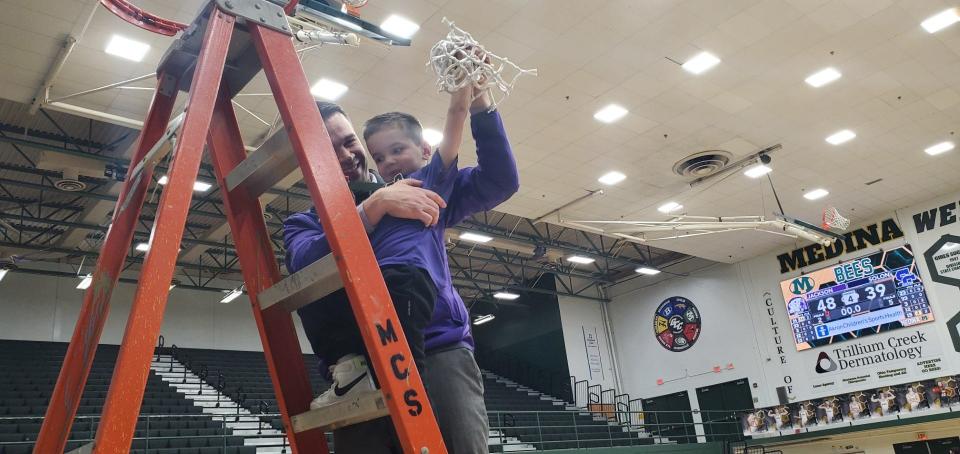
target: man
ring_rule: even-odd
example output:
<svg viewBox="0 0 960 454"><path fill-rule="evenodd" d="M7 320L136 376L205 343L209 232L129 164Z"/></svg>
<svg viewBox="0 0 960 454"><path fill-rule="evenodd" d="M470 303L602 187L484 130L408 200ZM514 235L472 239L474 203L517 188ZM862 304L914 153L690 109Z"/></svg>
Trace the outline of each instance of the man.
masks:
<svg viewBox="0 0 960 454"><path fill-rule="evenodd" d="M472 353L473 344L466 309L461 307L457 313L445 312L431 322L431 326L443 326L445 343L427 345L426 368L422 375L448 449L452 453L486 452L488 422L483 397L482 379ZM406 180L373 193L357 207L368 233L387 215L397 218L418 220L428 226L436 225L445 202L437 194L417 187L419 182ZM378 177L367 169L367 155L348 118L340 107L329 103L317 103L347 181L369 181ZM318 357L329 366L343 354L331 339L347 338L343 329L357 330L355 322L350 325L338 322L330 322L331 318L340 320L345 307L326 298L305 307L299 311L305 330ZM337 451L347 453L383 453L400 452L390 418L376 420L343 428L334 432ZM285 224L285 242L287 246L287 265L291 272L330 253L319 223L314 223L311 231L305 228L305 214L292 215Z"/></svg>

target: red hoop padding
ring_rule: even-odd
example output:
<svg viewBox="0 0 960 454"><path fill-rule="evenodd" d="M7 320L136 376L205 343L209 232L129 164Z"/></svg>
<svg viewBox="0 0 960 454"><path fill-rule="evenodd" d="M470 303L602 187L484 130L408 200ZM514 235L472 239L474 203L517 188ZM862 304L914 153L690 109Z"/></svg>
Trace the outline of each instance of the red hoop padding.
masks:
<svg viewBox="0 0 960 454"><path fill-rule="evenodd" d="M147 12L125 0L100 0L101 4L110 11L127 22L148 31L168 36L172 36L188 26L185 24L170 20L165 19Z"/></svg>

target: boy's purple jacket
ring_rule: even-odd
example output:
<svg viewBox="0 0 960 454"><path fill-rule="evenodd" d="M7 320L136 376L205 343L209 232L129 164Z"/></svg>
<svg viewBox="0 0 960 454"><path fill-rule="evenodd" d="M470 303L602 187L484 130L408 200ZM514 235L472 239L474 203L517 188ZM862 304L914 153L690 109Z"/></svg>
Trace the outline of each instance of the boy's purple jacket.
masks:
<svg viewBox="0 0 960 454"><path fill-rule="evenodd" d="M444 229L455 225L472 214L492 209L513 195L519 189L519 178L515 160L498 111L476 113L471 116L471 128L473 137L477 145L477 166L458 170L446 208L441 210L438 224L435 228L441 235ZM450 348L457 346L474 347L469 318L466 308L455 288L444 255L441 263L416 261L418 265L427 267L426 271L435 279L438 292L437 300L432 320L425 330L425 345L427 351ZM284 240L286 251L285 261L288 272L294 273L331 252L318 217L312 210L295 214L284 220ZM389 263L398 263L397 257L390 257ZM385 216L383 221L396 222ZM417 248L413 245L409 245L411 250ZM311 304L322 304L322 300ZM383 258L377 253L378 261Z"/></svg>

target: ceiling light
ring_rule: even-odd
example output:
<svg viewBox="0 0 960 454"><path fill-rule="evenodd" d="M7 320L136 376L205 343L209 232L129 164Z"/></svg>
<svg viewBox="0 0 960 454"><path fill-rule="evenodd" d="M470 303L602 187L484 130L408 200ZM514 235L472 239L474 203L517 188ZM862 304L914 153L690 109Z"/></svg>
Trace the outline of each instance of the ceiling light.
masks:
<svg viewBox="0 0 960 454"><path fill-rule="evenodd" d="M757 164L747 168L743 174L751 178L758 178L772 171L772 168L762 164Z"/></svg>
<svg viewBox="0 0 960 454"><path fill-rule="evenodd" d="M169 290L173 290L176 286L180 284L180 281L179 281L175 279L173 280L172 281L170 287L169 285Z"/></svg>
<svg viewBox="0 0 960 454"><path fill-rule="evenodd" d="M955 146L953 142L947 141L933 145L929 147L924 150L927 154L932 156L936 155L952 150Z"/></svg>
<svg viewBox="0 0 960 454"><path fill-rule="evenodd" d="M510 292L502 291L494 294L493 297L497 299L506 300L510 300L510 301L518 299L521 295L513 293Z"/></svg>
<svg viewBox="0 0 960 454"><path fill-rule="evenodd" d="M582 264L591 264L595 262L595 259L593 258L582 256L575 255L573 256L569 256L566 260L573 263Z"/></svg>
<svg viewBox="0 0 960 454"><path fill-rule="evenodd" d="M831 67L828 67L811 75L805 79L806 83L814 87L820 87L830 83L840 78L842 75L839 71Z"/></svg>
<svg viewBox="0 0 960 454"><path fill-rule="evenodd" d="M820 188L806 192L803 196L809 200L816 200L824 197L828 195L829 193L827 190Z"/></svg>
<svg viewBox="0 0 960 454"><path fill-rule="evenodd" d="M84 290L91 286L92 280L92 274L87 274L86 276L82 278L81 282L78 284L76 288L79 289Z"/></svg>
<svg viewBox="0 0 960 454"><path fill-rule="evenodd" d="M929 33L934 33L943 29L959 21L960 21L960 17L956 8L950 8L928 18L921 23L921 26Z"/></svg>
<svg viewBox="0 0 960 454"><path fill-rule="evenodd" d="M829 143L833 145L839 145L853 139L857 136L852 130L844 129L833 134L824 139Z"/></svg>
<svg viewBox="0 0 960 454"><path fill-rule="evenodd" d="M129 39L118 35L113 35L105 48L105 52L109 54L133 61L137 62L141 62L151 47L147 44Z"/></svg>
<svg viewBox="0 0 960 454"><path fill-rule="evenodd" d="M228 292L220 301L220 303L229 303L241 296L243 293L242 286Z"/></svg>
<svg viewBox="0 0 960 454"><path fill-rule="evenodd" d="M138 243L135 248L137 251L144 252L149 251L150 247L149 243Z"/></svg>
<svg viewBox="0 0 960 454"><path fill-rule="evenodd" d="M205 192L212 188L212 184L200 181L196 181L193 187L194 191L199 192ZM168 184L169 180L168 176L164 175L158 179L157 183L160 185L164 185Z"/></svg>
<svg viewBox="0 0 960 454"><path fill-rule="evenodd" d="M329 101L334 101L341 97L348 89L347 86L335 81L324 78L314 84L311 88L311 94L316 97L325 99Z"/></svg>
<svg viewBox="0 0 960 454"><path fill-rule="evenodd" d="M431 147L435 147L441 143L443 139L443 135L441 132L434 129L427 128L422 130L422 137Z"/></svg>
<svg viewBox="0 0 960 454"><path fill-rule="evenodd" d="M613 185L623 181L626 177L623 173L616 171L611 171L598 178L598 181L603 184L609 185Z"/></svg>
<svg viewBox="0 0 960 454"><path fill-rule="evenodd" d="M0 281L2 281L5 276L10 270L7 268L0 268Z"/></svg>
<svg viewBox="0 0 960 454"><path fill-rule="evenodd" d="M683 205L673 201L670 201L658 207L658 211L662 213L670 213L678 210L683 208Z"/></svg>
<svg viewBox="0 0 960 454"><path fill-rule="evenodd" d="M655 268L647 267L645 266L641 266L643 267L636 268L635 271L637 273L650 276L655 275L660 273L661 271Z"/></svg>
<svg viewBox="0 0 960 454"><path fill-rule="evenodd" d="M491 321L495 319L495 316L492 314L486 314L488 315L483 315L479 316L475 319L474 320L473 324L476 325L480 325Z"/></svg>
<svg viewBox="0 0 960 454"><path fill-rule="evenodd" d="M459 235L460 239L473 242L482 243L486 243L492 240L493 238L489 236L470 232L464 232Z"/></svg>
<svg viewBox="0 0 960 454"><path fill-rule="evenodd" d="M394 35L404 38L410 38L419 30L420 26L410 20L398 15L390 15L385 21L381 23L380 27L385 31Z"/></svg>
<svg viewBox="0 0 960 454"><path fill-rule="evenodd" d="M594 115L595 119L604 123L612 123L624 117L628 112L628 110L616 104L610 104L597 111Z"/></svg>
<svg viewBox="0 0 960 454"><path fill-rule="evenodd" d="M691 58L681 65L683 69L693 74L700 74L707 71L722 61L719 58L712 54L704 51Z"/></svg>

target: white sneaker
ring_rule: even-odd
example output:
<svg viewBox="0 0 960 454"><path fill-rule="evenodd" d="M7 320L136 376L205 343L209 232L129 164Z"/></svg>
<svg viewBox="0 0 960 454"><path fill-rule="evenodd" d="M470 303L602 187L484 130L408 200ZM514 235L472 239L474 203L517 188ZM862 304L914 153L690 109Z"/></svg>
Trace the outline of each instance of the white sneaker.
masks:
<svg viewBox="0 0 960 454"><path fill-rule="evenodd" d="M350 354L341 358L336 365L330 367L333 378L333 382L331 387L312 401L310 405L311 410L315 410L330 406L342 401L349 400L362 394L380 392L374 386L371 373L363 355Z"/></svg>

